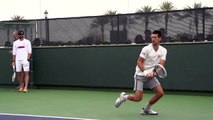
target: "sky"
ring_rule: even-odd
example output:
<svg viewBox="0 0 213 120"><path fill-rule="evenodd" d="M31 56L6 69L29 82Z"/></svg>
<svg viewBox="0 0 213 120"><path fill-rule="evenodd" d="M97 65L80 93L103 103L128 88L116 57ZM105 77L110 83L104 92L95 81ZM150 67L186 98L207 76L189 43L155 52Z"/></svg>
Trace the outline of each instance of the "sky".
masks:
<svg viewBox="0 0 213 120"><path fill-rule="evenodd" d="M47 10L48 12L48 18L60 18L73 17L92 16L96 16L105 14L108 10L116 10L118 14L119 13L121 14L134 13L139 9L144 6L147 5L151 6L154 9L158 9L161 3L167 1L172 2L175 6L176 9L182 9L187 6L191 6L192 7L194 3L202 3L203 6L209 7L213 7L213 3L212 0L4 0L1 2L0 13L0 21L4 21L9 20L15 15L22 16L26 19L43 19L44 17L44 11Z"/></svg>

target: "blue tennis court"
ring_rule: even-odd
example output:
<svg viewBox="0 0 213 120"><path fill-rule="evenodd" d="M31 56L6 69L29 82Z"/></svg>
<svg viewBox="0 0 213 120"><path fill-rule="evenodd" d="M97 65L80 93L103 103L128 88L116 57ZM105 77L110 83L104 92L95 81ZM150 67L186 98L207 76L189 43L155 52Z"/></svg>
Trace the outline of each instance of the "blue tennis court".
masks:
<svg viewBox="0 0 213 120"><path fill-rule="evenodd" d="M12 114L4 113L0 113L0 120L93 120L95 119L80 118L65 117L53 116L48 116L34 115L18 114Z"/></svg>

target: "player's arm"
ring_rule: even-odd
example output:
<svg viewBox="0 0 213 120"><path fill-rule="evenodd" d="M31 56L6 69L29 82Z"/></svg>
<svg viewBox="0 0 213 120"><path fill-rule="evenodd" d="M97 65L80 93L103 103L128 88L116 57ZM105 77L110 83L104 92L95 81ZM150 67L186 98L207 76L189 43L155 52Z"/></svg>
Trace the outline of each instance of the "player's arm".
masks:
<svg viewBox="0 0 213 120"><path fill-rule="evenodd" d="M160 65L164 66L166 61L167 50L165 49L164 48L163 53L160 59L160 63L158 64L162 64Z"/></svg>
<svg viewBox="0 0 213 120"><path fill-rule="evenodd" d="M30 42L28 42L27 47L28 54L27 57L28 62L31 58L32 51L32 47Z"/></svg>
<svg viewBox="0 0 213 120"><path fill-rule="evenodd" d="M12 66L15 66L16 56L17 55L12 55Z"/></svg>
<svg viewBox="0 0 213 120"><path fill-rule="evenodd" d="M163 67L165 64L165 60L161 59L159 65L160 63Z"/></svg>
<svg viewBox="0 0 213 120"><path fill-rule="evenodd" d="M145 68L144 67L144 58L143 58L140 56L139 55L137 62L137 64L141 71L143 72Z"/></svg>
<svg viewBox="0 0 213 120"><path fill-rule="evenodd" d="M143 70L145 70L144 65L144 61L145 59L140 56L139 57L137 61L137 64L141 71L144 72L145 76L148 78L153 78L154 76L153 72L149 73L145 71Z"/></svg>
<svg viewBox="0 0 213 120"><path fill-rule="evenodd" d="M27 60L29 61L31 58L31 53L28 53Z"/></svg>
<svg viewBox="0 0 213 120"><path fill-rule="evenodd" d="M160 60L159 64L163 66L165 65L165 60L164 59L160 59ZM159 67L155 70L158 71L162 70L161 69L161 67Z"/></svg>
<svg viewBox="0 0 213 120"><path fill-rule="evenodd" d="M160 63L163 67L165 65L166 59L167 51L168 50L164 49L161 57L160 60L159 65ZM158 69L157 68L157 70L158 70Z"/></svg>
<svg viewBox="0 0 213 120"><path fill-rule="evenodd" d="M16 49L14 44L13 43L12 56L12 64L14 67L16 60Z"/></svg>
<svg viewBox="0 0 213 120"><path fill-rule="evenodd" d="M161 57L160 60L159 65L160 63L163 67L165 65L166 59L167 51L168 50L164 49ZM157 71L162 69L160 68L158 69L157 70Z"/></svg>
<svg viewBox="0 0 213 120"><path fill-rule="evenodd" d="M137 61L137 64L141 71L144 72L145 68L144 67L144 62L146 58L147 54L147 49L145 46L141 51Z"/></svg>

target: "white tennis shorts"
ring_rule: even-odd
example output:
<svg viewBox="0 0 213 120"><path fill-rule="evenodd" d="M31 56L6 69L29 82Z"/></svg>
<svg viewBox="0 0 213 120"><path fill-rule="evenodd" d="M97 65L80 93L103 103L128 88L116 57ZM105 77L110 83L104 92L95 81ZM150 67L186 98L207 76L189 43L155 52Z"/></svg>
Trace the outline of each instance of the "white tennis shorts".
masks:
<svg viewBox="0 0 213 120"><path fill-rule="evenodd" d="M134 91L139 90L143 91L144 85L151 89L155 88L156 86L160 85L160 83L156 77L155 77L151 79L149 79L144 76L134 75L134 81L135 79L134 86Z"/></svg>
<svg viewBox="0 0 213 120"><path fill-rule="evenodd" d="M29 71L30 65L29 61L25 60L17 60L16 63L16 72L21 72L22 70L26 72Z"/></svg>

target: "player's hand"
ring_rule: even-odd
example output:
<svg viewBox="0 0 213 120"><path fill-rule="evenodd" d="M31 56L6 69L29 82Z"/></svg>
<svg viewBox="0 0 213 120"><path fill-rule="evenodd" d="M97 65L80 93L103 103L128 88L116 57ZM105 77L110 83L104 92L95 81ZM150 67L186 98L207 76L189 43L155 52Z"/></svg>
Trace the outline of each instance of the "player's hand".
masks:
<svg viewBox="0 0 213 120"><path fill-rule="evenodd" d="M155 77L153 72L149 73L145 76L149 79L151 79Z"/></svg>
<svg viewBox="0 0 213 120"><path fill-rule="evenodd" d="M10 65L15 66L15 62L11 62L13 63Z"/></svg>

